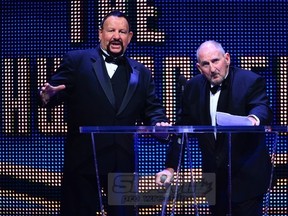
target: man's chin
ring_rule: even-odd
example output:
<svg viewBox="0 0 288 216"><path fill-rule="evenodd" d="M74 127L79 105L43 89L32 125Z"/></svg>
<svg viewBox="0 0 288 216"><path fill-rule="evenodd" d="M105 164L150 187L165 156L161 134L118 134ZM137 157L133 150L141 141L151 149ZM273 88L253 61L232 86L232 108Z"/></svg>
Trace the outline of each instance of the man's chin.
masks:
<svg viewBox="0 0 288 216"><path fill-rule="evenodd" d="M223 78L219 76L219 77L216 78L216 77L213 79L211 79L211 83L214 85L218 85L222 83L224 80Z"/></svg>
<svg viewBox="0 0 288 216"><path fill-rule="evenodd" d="M222 82L222 80L217 80L219 79L215 80L211 80L211 84L216 85L220 85Z"/></svg>
<svg viewBox="0 0 288 216"><path fill-rule="evenodd" d="M124 53L122 52L109 52L110 55L114 57L117 57L122 55Z"/></svg>
<svg viewBox="0 0 288 216"><path fill-rule="evenodd" d="M116 56L121 56L123 54L124 50L122 46L121 45L117 46L115 44L113 48L113 46L111 43L109 47L108 45L108 50L107 50L110 55L113 56L118 57Z"/></svg>

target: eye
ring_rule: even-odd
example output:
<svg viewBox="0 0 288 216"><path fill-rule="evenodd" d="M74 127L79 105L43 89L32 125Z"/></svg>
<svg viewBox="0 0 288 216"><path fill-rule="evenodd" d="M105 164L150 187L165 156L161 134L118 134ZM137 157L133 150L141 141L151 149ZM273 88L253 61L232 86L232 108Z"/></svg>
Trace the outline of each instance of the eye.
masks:
<svg viewBox="0 0 288 216"><path fill-rule="evenodd" d="M219 59L214 59L213 58L212 63L214 63L214 64L219 62Z"/></svg>
<svg viewBox="0 0 288 216"><path fill-rule="evenodd" d="M206 67L210 64L207 62L202 62L201 65L202 67Z"/></svg>
<svg viewBox="0 0 288 216"><path fill-rule="evenodd" d="M124 30L123 30L118 31L122 34L128 34L128 31Z"/></svg>

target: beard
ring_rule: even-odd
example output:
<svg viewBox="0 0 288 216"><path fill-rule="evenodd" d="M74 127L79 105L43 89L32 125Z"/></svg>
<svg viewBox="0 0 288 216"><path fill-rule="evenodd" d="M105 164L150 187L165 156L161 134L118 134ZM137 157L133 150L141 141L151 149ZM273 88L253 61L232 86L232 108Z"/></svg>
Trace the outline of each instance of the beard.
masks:
<svg viewBox="0 0 288 216"><path fill-rule="evenodd" d="M107 46L107 51L110 56L114 57L118 57L122 55L123 55L124 51L124 47L122 41L118 40L112 40L114 41L110 41ZM110 46L114 44L116 45L120 45L121 47L121 48L120 52L116 53L115 53L111 51Z"/></svg>

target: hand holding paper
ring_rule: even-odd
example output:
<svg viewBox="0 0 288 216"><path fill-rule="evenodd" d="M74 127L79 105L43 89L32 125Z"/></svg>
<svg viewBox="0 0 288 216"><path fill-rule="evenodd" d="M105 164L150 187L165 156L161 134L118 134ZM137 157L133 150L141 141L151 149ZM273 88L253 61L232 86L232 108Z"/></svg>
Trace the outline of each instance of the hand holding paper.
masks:
<svg viewBox="0 0 288 216"><path fill-rule="evenodd" d="M243 116L228 114L230 113L220 112L216 112L216 119L217 125L222 126L253 126L253 124L249 119L247 116Z"/></svg>

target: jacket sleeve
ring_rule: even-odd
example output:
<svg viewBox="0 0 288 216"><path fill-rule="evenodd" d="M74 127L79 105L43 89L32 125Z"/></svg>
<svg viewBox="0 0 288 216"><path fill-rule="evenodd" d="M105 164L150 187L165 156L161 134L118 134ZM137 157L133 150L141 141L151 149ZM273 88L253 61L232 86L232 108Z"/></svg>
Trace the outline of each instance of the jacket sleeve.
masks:
<svg viewBox="0 0 288 216"><path fill-rule="evenodd" d="M74 75L76 60L71 53L68 53L63 56L60 65L56 72L51 78L48 82L51 86L65 85L65 89L60 91L52 97L51 97L49 101L45 107L53 107L60 104L65 101L69 98L73 90L74 86L75 75ZM38 93L39 97L40 99L40 94L39 95ZM40 93L40 89L39 92Z"/></svg>
<svg viewBox="0 0 288 216"><path fill-rule="evenodd" d="M165 110L158 97L156 94L155 89L155 84L150 72L147 68L147 81L146 98L144 116L144 124L153 126L158 122L168 122L168 118L166 117Z"/></svg>
<svg viewBox="0 0 288 216"><path fill-rule="evenodd" d="M272 110L270 106L269 105L269 100L266 93L266 88L265 79L259 76L251 86L248 92L250 93L248 93L247 102L248 100L247 108L249 111L249 115L254 115L258 117L261 125L267 125L271 124L273 116Z"/></svg>

